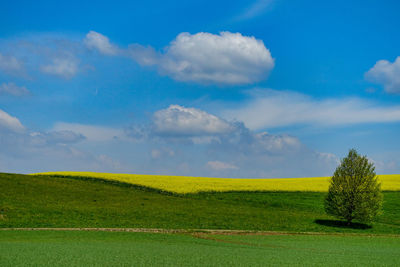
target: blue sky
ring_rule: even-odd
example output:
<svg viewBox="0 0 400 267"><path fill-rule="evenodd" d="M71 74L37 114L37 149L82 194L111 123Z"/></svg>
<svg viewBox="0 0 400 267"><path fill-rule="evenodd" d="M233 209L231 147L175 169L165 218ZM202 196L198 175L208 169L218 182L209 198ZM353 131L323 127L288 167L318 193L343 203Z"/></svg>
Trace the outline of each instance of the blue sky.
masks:
<svg viewBox="0 0 400 267"><path fill-rule="evenodd" d="M0 156L0 172L31 172L64 170L219 176L224 177L290 177L330 175L339 161L350 148L355 148L374 162L378 173L400 173L400 143L398 139L400 127L400 37L398 33L400 4L396 1L318 1L255 0L250 1L98 1L94 4L77 1L60 2L46 1L5 1L0 10Z"/></svg>

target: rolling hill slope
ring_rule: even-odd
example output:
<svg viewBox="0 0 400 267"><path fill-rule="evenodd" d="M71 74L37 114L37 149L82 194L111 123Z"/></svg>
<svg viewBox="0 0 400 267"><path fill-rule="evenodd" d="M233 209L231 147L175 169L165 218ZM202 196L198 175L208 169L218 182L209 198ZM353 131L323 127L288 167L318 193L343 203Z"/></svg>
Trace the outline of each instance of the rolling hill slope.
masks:
<svg viewBox="0 0 400 267"><path fill-rule="evenodd" d="M79 177L92 178L126 183L154 188L159 190L177 193L192 193L216 191L216 192L239 191L288 191L293 192L297 191L320 192L325 192L328 190L330 177L294 178L264 179L250 179L228 178L195 177L185 176L146 175L130 174L119 174L107 173L85 172L48 172L46 173L39 173L35 175L46 175L64 177ZM382 184L382 190L391 191L400 191L400 175L379 175L379 179Z"/></svg>
<svg viewBox="0 0 400 267"><path fill-rule="evenodd" d="M0 227L129 227L183 229L230 229L310 232L338 232L387 233L400 234L400 192L384 192L384 214L380 217L377 223L371 228L355 224L352 229L346 227L325 214L323 208L323 200L325 193L317 192L206 192L194 194L175 194L113 181L69 177L63 178L58 177L10 174L0 174Z"/></svg>

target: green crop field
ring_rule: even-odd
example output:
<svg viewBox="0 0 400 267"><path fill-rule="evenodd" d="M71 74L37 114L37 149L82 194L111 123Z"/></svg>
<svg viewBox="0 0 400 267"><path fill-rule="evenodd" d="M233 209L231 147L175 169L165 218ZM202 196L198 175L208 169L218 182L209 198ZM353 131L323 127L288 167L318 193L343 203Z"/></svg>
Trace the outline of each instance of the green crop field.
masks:
<svg viewBox="0 0 400 267"><path fill-rule="evenodd" d="M75 231L71 232L59 231L1 231L0 236L0 266L7 266L255 266L278 265L306 265L362 266L373 265L396 266L398 262L398 253L400 249L400 241L399 237L379 236L315 235L248 235L164 234L113 232L95 232Z"/></svg>
<svg viewBox="0 0 400 267"><path fill-rule="evenodd" d="M400 246L400 191L384 192L383 213L373 225L355 223L349 226L325 214L323 207L324 192L208 192L188 194L178 194L112 181L74 177L60 177L8 174L0 174L0 228L36 228L40 227L59 228L139 228L188 229L175 234L153 233L66 231L24 231L0 230L0 266L122 266L126 265L145 266L157 265L168 266L216 266L294 265L301 263L305 265L396 265ZM214 234L197 229L215 229L261 231L276 231L259 234ZM314 232L314 234L295 234L301 232Z"/></svg>
<svg viewBox="0 0 400 267"><path fill-rule="evenodd" d="M230 229L305 232L340 232L400 234L400 192L384 192L384 213L372 227L356 224L351 227L347 227L325 214L323 207L323 200L325 193L311 192L230 192L187 194L183 195L163 193L155 190L118 183L87 179L63 178L56 178L49 176L39 176L4 174L0 174L0 227L129 227L152 228L181 229Z"/></svg>

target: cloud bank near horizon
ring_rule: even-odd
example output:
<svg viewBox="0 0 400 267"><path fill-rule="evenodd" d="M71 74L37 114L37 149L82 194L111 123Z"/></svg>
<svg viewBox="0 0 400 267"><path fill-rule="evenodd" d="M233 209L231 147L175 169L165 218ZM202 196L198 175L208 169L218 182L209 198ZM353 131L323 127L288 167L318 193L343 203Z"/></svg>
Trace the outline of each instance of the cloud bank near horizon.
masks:
<svg viewBox="0 0 400 267"><path fill-rule="evenodd" d="M142 135L137 135L135 131L138 126L133 125L124 129L116 129L98 126L58 122L51 130L40 132L28 129L16 118L3 111L0 112L0 131L2 150L0 154L3 163L7 163L5 171L13 171L19 162L24 165L24 172L34 172L48 170L78 170L109 171L187 175L221 176L232 177L285 177L311 175L319 175L333 168L337 160L334 155L313 151L306 147L298 138L286 134L275 135L264 132L253 132L239 122L228 121L197 108L188 108L177 105L172 105L168 108L155 111L149 122L140 128Z"/></svg>
<svg viewBox="0 0 400 267"><path fill-rule="evenodd" d="M400 122L400 106L392 105L382 105L374 101L354 97L350 97L342 99L330 98L321 100L313 98L307 95L291 91L280 91L269 89L265 90L256 89L247 92L249 99L234 109L224 109L219 113L224 117L232 120L234 119L245 122L246 126L253 130L257 130L298 125L311 125L317 127L330 127L359 124L386 123Z"/></svg>

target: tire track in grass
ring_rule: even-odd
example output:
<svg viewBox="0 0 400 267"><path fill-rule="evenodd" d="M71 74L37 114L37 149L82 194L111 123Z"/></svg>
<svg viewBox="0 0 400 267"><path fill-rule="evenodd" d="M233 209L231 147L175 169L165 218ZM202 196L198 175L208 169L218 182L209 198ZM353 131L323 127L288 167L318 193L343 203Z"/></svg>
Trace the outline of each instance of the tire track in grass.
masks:
<svg viewBox="0 0 400 267"><path fill-rule="evenodd" d="M132 232L155 233L171 233L192 234L196 233L214 235L260 235L264 236L277 235L285 235L290 236L297 235L320 236L345 236L378 237L389 237L400 238L400 234L382 234L360 233L346 233L324 232L292 232L268 231L246 230L238 230L216 229L178 229L156 228L115 228L99 227L95 228L91 227L10 227L4 228L0 227L0 231L94 231L117 232Z"/></svg>
<svg viewBox="0 0 400 267"><path fill-rule="evenodd" d="M294 251L305 251L324 254L333 255L343 255L344 252L315 248L298 247L286 246L282 245L264 244L257 244L248 242L240 241L230 240L214 237L211 235L244 235L240 233L239 234L215 233L211 234L209 233L192 233L191 236L200 239L212 241L221 243L246 246L249 247L263 249L263 248L282 249ZM271 234L267 234L263 233L263 234L256 233L255 235L271 236L272 235L285 235L289 236L302 235L314 235L307 233L306 234L300 233L295 233L291 234L285 233L276 233L272 232ZM370 258L370 256L352 251L352 255L358 257ZM328 235L322 234L320 236L326 236ZM335 235L338 236L344 236L342 235ZM364 236L363 234L358 236Z"/></svg>
<svg viewBox="0 0 400 267"><path fill-rule="evenodd" d="M355 236L364 237L387 237L400 238L400 235L382 234L366 234L344 233L331 233L309 232L286 232L264 231L235 230L213 229L174 229L152 228L0 228L0 231L93 231L116 232L148 233L171 234L182 234L190 236L194 238L228 244L245 246L248 247L261 249L266 248L279 249L283 249L295 251L305 251L328 254L331 255L343 255L344 252L334 251L322 249L299 247L294 247L282 245L264 244L258 244L242 241L229 240L221 238L214 237L211 235L232 236L236 235L240 236L316 236L357 237ZM368 258L368 255L351 252L355 256Z"/></svg>

